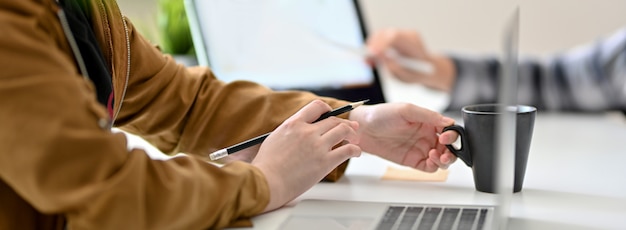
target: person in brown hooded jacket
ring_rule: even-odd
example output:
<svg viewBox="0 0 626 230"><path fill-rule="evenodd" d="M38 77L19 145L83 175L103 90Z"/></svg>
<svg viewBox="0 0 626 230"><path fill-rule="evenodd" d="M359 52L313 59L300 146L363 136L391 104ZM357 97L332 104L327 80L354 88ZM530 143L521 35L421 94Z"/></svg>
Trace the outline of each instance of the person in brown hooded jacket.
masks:
<svg viewBox="0 0 626 230"><path fill-rule="evenodd" d="M453 141L452 135L438 135L444 127L453 124L454 120L411 104L395 103L361 106L349 113L314 123L321 114L348 102L297 91L276 92L255 83L242 81L227 84L217 79L207 67L186 67L177 63L140 35L122 14L114 0L0 0L0 167L0 229L193 229L222 228L283 205L323 179L336 180L341 176L349 159L364 151L388 160L429 172L446 167L457 159L442 145ZM232 160L220 166L207 161L206 154L272 130L273 132L262 145L236 153L249 161ZM128 149L125 134L111 131L112 126L141 136L163 152L176 155L168 159L152 159L141 149Z"/></svg>

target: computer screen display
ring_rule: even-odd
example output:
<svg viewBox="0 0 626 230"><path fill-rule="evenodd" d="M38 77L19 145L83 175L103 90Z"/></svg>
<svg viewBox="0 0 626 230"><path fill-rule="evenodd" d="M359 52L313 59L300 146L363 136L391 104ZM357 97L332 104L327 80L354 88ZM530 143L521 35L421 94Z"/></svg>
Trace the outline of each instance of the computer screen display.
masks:
<svg viewBox="0 0 626 230"><path fill-rule="evenodd" d="M352 0L300 0L296 1L276 0L197 0L190 3L194 7L191 26L194 33L194 44L202 43L196 47L200 64L210 66L218 78L227 82L238 80L250 80L267 86L276 90L300 89L309 90L322 95L354 100L369 99L375 102L382 102L383 98L376 71L366 63L364 50L365 30L358 3Z"/></svg>

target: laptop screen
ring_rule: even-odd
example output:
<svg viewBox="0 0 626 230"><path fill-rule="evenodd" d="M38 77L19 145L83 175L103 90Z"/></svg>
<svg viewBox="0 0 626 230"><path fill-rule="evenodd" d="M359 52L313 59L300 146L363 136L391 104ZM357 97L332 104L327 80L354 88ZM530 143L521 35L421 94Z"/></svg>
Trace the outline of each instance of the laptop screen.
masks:
<svg viewBox="0 0 626 230"><path fill-rule="evenodd" d="M500 229L504 229L508 224L512 196L515 162L516 140L516 113L506 109L502 109L502 115L498 117L497 124L497 139L494 147L498 149L498 153L495 160L497 173L496 178L496 184L498 196L498 205L496 211L495 226ZM508 20L504 31L503 52L502 59L503 70L498 83L498 103L502 105L511 106L517 106L518 82L518 50L519 28L519 7L514 11L512 16Z"/></svg>
<svg viewBox="0 0 626 230"><path fill-rule="evenodd" d="M199 64L211 67L213 72L223 81L248 80L262 84L276 90L287 90L294 89L311 91L320 95L352 100L370 99L371 103L384 102L377 72L365 62L364 52L358 52L364 48L365 29L358 3L354 0L303 0L295 1L273 0L262 1L250 0L188 0L187 7Z"/></svg>

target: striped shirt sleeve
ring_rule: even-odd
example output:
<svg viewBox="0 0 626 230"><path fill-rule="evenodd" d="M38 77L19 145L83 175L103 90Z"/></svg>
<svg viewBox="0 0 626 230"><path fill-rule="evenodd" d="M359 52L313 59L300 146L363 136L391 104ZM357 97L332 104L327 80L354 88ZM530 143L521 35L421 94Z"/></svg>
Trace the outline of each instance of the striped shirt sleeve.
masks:
<svg viewBox="0 0 626 230"><path fill-rule="evenodd" d="M611 36L546 58L520 57L519 62L518 97L519 104L533 105L542 110L581 111L593 111L616 110L626 111L626 28L622 28ZM458 110L465 105L481 103L493 103L497 101L497 87L501 64L497 56L474 56L451 54L453 60L457 69L457 78L451 96L448 110Z"/></svg>

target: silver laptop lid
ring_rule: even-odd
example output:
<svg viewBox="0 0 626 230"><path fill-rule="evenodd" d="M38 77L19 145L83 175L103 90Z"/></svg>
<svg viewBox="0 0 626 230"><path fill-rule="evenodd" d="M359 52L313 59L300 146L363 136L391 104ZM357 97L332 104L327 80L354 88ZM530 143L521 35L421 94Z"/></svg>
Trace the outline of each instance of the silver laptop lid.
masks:
<svg viewBox="0 0 626 230"><path fill-rule="evenodd" d="M498 197L496 211L494 221L494 229L506 229L510 212L510 199L511 201L514 182L516 121L517 90L518 76L518 47L519 25L519 7L514 10L513 14L509 20L504 31L503 54L501 61L503 67L500 77L498 87L498 104L504 105L501 112L502 115L498 117L496 128L498 133L495 143L498 155L498 159L493 163L497 163L496 185Z"/></svg>

